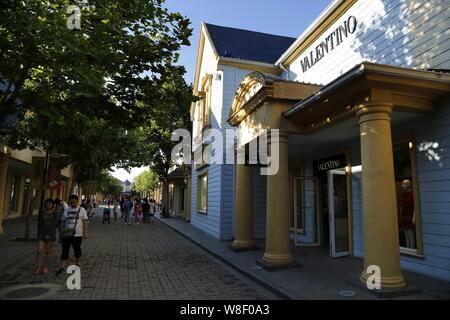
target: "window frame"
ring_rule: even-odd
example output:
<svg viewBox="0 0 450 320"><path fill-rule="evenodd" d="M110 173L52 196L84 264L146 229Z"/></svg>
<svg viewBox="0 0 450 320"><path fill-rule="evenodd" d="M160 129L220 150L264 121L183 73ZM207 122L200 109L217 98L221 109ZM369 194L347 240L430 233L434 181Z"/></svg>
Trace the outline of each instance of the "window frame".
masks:
<svg viewBox="0 0 450 320"><path fill-rule="evenodd" d="M293 232L294 228L293 224L295 219L294 218L296 205L295 202L295 196L296 186L295 188L296 179L300 178L304 176L304 171L302 166L298 168L292 168L290 171L290 182L291 180L290 186L291 212L289 220L289 230ZM305 213L303 209L302 211L301 219L303 228L297 228L297 232L302 235L306 235L305 220ZM304 209L305 201L305 197L304 180L301 183L301 200L302 206Z"/></svg>
<svg viewBox="0 0 450 320"><path fill-rule="evenodd" d="M411 167L411 173L414 202L415 228L416 245L416 249L413 249L399 246L400 254L402 255L411 256L419 258L424 258L422 228L422 223L420 205L420 197L418 177L417 170L416 147L416 143L413 131L409 131L399 135L394 138L392 144L393 153L393 157L395 160L394 151L394 146L403 143L411 143L412 147L409 148L409 152ZM395 164L394 167L395 170Z"/></svg>
<svg viewBox="0 0 450 320"><path fill-rule="evenodd" d="M201 89L197 92L200 99L197 103L198 109L198 135L202 134L206 129L211 128L211 102L212 74L206 73L203 78L201 85Z"/></svg>
<svg viewBox="0 0 450 320"><path fill-rule="evenodd" d="M208 171L206 171L199 174L197 176L197 200L196 207L197 213L203 214L207 214L208 208ZM205 206L203 209L201 206L202 183L202 179L205 178L206 176L205 195L206 199L205 200Z"/></svg>

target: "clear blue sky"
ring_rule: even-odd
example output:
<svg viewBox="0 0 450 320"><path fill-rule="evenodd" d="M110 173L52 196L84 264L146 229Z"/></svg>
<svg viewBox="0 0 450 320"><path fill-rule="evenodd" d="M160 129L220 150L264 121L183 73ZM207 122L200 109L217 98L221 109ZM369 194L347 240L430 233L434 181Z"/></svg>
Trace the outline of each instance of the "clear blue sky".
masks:
<svg viewBox="0 0 450 320"><path fill-rule="evenodd" d="M200 25L202 21L218 25L238 28L293 37L297 38L320 14L332 1L328 0L214 0L166 0L166 7L171 11L176 11L187 17L191 20L191 28L193 28L193 34L190 40L191 46L182 48L180 60L180 64L185 66L187 71L185 78L187 83L193 83L194 77Z"/></svg>

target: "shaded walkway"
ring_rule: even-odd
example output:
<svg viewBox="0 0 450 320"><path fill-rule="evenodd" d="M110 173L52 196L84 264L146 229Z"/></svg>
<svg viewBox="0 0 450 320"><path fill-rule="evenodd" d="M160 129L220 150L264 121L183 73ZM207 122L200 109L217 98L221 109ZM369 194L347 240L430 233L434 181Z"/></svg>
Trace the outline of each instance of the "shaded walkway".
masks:
<svg viewBox="0 0 450 320"><path fill-rule="evenodd" d="M181 234L207 250L232 267L270 289L291 299L377 299L377 297L355 287L349 282L357 280L363 268L363 260L356 257L349 257L333 259L329 255L329 250L325 248L305 247L291 247L295 257L302 266L298 268L273 272L266 271L255 264L255 260L262 257L264 253L265 241L261 240L256 241L260 250L236 253L227 248L231 242L221 242L181 219L174 218L168 219L158 218L163 222ZM411 272L403 271L406 281L422 289L423 293L404 297L399 297L395 299L450 299L450 283L437 279ZM340 295L340 291L354 291L357 296L349 297Z"/></svg>

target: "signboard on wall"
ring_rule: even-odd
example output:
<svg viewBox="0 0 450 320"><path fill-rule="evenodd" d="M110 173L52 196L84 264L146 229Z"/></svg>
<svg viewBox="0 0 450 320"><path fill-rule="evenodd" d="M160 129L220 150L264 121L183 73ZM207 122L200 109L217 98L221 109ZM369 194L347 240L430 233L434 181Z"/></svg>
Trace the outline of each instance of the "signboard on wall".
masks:
<svg viewBox="0 0 450 320"><path fill-rule="evenodd" d="M311 68L317 63L330 53L347 39L350 35L354 34L357 29L358 22L356 16L351 16L346 20L334 30L325 37L321 42L301 59L300 62L303 73L307 72Z"/></svg>
<svg viewBox="0 0 450 320"><path fill-rule="evenodd" d="M61 170L59 166L56 161L57 160L51 159L48 168L47 176L48 188L51 189L60 189L61 187L61 176L60 174Z"/></svg>
<svg viewBox="0 0 450 320"><path fill-rule="evenodd" d="M340 154L334 156L321 159L320 159L313 161L313 172L314 176L317 176L322 175L327 173L327 171L335 169L342 168L346 166L346 158L345 154Z"/></svg>

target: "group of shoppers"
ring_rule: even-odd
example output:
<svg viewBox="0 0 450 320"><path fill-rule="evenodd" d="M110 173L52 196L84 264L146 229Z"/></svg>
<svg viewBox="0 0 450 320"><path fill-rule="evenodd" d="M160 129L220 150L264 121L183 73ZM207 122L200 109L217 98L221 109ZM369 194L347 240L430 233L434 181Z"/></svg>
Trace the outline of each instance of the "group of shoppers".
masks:
<svg viewBox="0 0 450 320"><path fill-rule="evenodd" d="M53 248L58 233L59 239L58 239L62 246L62 251L60 261L60 267L57 274L65 273L68 263L70 247L74 248L75 264L80 267L81 247L82 240L88 238L88 222L93 213L94 203L83 200L80 205L78 195L71 195L69 198L69 205L59 199L46 199L42 210L39 214L38 231L37 258L37 267L34 273L36 275L49 273L48 265L52 258ZM108 202L108 219L109 223L110 206L113 205L114 223L117 223L119 212L121 212L122 221L127 225L131 225L133 216L137 226L141 221L144 223L153 223L153 216L157 212L158 208L155 200L146 198L142 199L136 197L133 202L129 196L126 198L122 197L119 201L117 197Z"/></svg>
<svg viewBox="0 0 450 320"><path fill-rule="evenodd" d="M88 234L88 216L86 210L79 205L79 199L77 195L71 195L69 199L69 206L59 199L52 200L51 198L45 200L43 210L39 213L38 232L37 259L37 268L34 273L36 275L49 273L48 265L51 260L53 245L59 232L59 241L62 246L62 251L61 255L60 268L56 274L64 273L68 262L70 246L74 251L75 260L76 265L80 266L79 260L81 256L81 244L82 240L87 238Z"/></svg>
<svg viewBox="0 0 450 320"><path fill-rule="evenodd" d="M139 225L141 221L144 223L154 223L152 218L157 211L157 205L155 200L146 198L142 199L135 197L133 202L130 196L126 198L122 197L119 203L121 214L124 224L131 225L132 221L132 216L134 216L135 224Z"/></svg>

